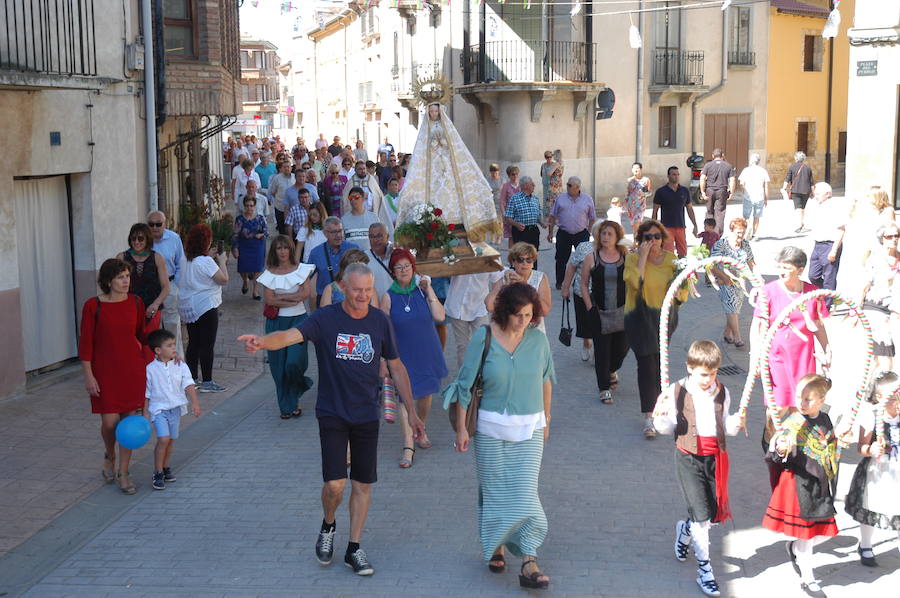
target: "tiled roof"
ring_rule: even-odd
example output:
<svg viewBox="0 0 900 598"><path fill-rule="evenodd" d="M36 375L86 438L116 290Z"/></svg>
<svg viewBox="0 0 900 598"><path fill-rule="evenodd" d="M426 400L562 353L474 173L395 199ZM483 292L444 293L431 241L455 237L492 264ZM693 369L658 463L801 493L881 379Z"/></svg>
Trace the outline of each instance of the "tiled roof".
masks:
<svg viewBox="0 0 900 598"><path fill-rule="evenodd" d="M771 6L777 9L780 13L814 17L827 17L829 10L823 6L819 6L798 0L771 0Z"/></svg>

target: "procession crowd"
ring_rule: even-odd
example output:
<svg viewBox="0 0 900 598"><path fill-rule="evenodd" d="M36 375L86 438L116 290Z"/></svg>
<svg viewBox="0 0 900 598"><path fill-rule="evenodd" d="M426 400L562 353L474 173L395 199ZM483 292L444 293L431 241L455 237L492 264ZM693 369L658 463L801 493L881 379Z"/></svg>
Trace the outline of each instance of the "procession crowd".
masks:
<svg viewBox="0 0 900 598"><path fill-rule="evenodd" d="M128 469L132 451L116 445L115 428L123 417L143 413L157 434L152 488L162 490L176 479L169 462L182 414L201 411L195 394L225 390L213 380L213 359L217 333L229 255L236 260L244 294L261 303L266 334L240 336L248 352L266 350L280 419L301 417L301 397L316 386L315 410L321 439L323 520L316 541L316 557L323 566L332 563L338 510L348 476L351 480L348 546L343 561L360 576L375 572L361 543L377 468L379 422L398 420L404 434L398 467L412 469L417 451L433 448L427 430L435 394L454 420L457 452L474 448L482 555L492 572L505 572L508 554L522 558L519 581L526 588L547 588L550 582L535 560L549 525L537 492L543 447L550 437L555 371L546 318L556 300L574 312L576 326L562 326L559 342L581 339L579 358L594 365L599 403L612 404L621 385L637 385L642 436L651 441L660 433L675 436L675 471L687 504L687 516L676 524L674 555L682 562L694 551L699 590L712 597L720 594L709 556L709 528L729 518L727 437L744 428L744 410L731 411L731 394L716 377L723 357L713 330L699 331L688 353L685 376L665 389L661 384L660 320L676 327L678 306L691 299L688 285L676 290L672 313L663 314L665 294L680 271L689 266L688 241L691 235L713 256L729 257L736 266L715 266L706 273L706 284L716 286L724 318L722 342L753 349L769 369L775 405L762 440L772 493L762 526L788 537L787 552L807 595L825 596L813 573L813 546L837 533L834 505L839 443L848 444L856 427L832 423L822 405L844 400L829 394L830 340L824 325L834 307L829 299L812 298L787 315L791 325L777 328L768 354L761 356L762 339L785 307L813 289L838 289L841 267L854 273L839 284L842 295L860 304L872 325L877 371L855 441L861 456L844 508L860 525L859 553L862 566L877 566L872 541L875 528L900 530L900 378L892 372L896 323L900 309L898 229L887 193L875 188L849 206L812 172L799 152L781 188L795 208L799 234L809 232L815 243L811 254L786 243L776 255L778 277L758 290L750 329L742 328L742 270L758 272L752 241L762 238L770 181L757 156L738 174L718 148L701 173L699 196L708 205L700 230L691 194L674 165L657 187L638 162L602 218L578 176L567 176L560 151L549 151L534 178L492 163L486 174L503 232L491 241L498 246L507 238L507 268L436 279L417 273L417 254L392 242L399 202L413 155L398 153L386 138L372 162L361 140L353 146L319 136L310 149L300 137L290 151L279 138L240 137L226 141L226 159L232 163L231 198L235 216L229 251L205 223L192 226L183 241L158 210L130 228L126 250L100 265L97 295L83 305L80 357L93 412L99 414L105 448L102 477L128 495L137 491ZM554 265L537 269L542 237L555 245ZM725 203L742 193L744 216L726 221ZM318 379L307 377L310 344L316 349ZM638 366L631 376L621 369L630 350ZM452 329L456 364L444 357Z"/></svg>

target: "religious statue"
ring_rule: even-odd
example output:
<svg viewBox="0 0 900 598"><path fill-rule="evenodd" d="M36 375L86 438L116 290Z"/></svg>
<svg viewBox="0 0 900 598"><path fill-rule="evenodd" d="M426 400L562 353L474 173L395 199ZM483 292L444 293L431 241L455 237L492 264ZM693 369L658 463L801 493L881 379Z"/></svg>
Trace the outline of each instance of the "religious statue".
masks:
<svg viewBox="0 0 900 598"><path fill-rule="evenodd" d="M464 226L468 239L472 241L482 241L491 234L498 234L502 229L494 204L491 188L443 107L442 102L449 101L450 96L449 85L441 79L432 79L427 82L432 88L418 93L424 99L440 99L428 103L425 108L404 186L398 198L398 224L411 217L414 207L423 204L431 204L440 209L446 222Z"/></svg>

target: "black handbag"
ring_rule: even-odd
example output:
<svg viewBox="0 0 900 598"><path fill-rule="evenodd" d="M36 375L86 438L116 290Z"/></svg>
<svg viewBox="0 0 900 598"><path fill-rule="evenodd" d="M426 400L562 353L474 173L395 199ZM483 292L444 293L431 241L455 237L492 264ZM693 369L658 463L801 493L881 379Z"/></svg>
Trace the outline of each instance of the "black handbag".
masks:
<svg viewBox="0 0 900 598"><path fill-rule="evenodd" d="M561 319L561 327L559 335L559 342L568 347L571 345L573 330L570 320L569 311L569 305L570 301L567 297L563 304Z"/></svg>

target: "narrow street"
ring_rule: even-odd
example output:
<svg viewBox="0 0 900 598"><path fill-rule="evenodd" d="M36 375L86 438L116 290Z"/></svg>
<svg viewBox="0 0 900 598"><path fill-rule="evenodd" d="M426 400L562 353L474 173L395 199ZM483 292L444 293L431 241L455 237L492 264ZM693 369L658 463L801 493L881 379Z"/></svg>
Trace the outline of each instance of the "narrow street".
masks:
<svg viewBox="0 0 900 598"><path fill-rule="evenodd" d="M161 493L149 489L148 447L138 451L138 496L128 497L98 483L51 524L0 559L0 595L36 597L126 597L429 596L511 596L519 592L514 561L506 575L492 575L480 561L475 506L477 499L472 455L455 453L445 412L436 409L428 421L434 448L417 452L412 470L398 469L401 443L398 425L382 425L379 474L363 544L377 572L372 578L358 578L336 560L329 568L320 567L314 557L314 544L321 517L319 440L310 397L303 399L304 417L284 422L276 417L271 379L266 371L187 428L174 453L178 480ZM660 593L674 598L699 596L692 562L678 563L672 555L672 529L685 510L674 473L671 438L662 436L649 443L640 434L633 358L628 357L614 406L598 403L592 365L581 361L576 348L565 348L555 339L560 305L557 297L548 323L557 372L553 431L545 451L540 493L551 527L539 558L552 580L550 593L556 596L638 597ZM779 538L759 526L769 493L759 442L762 412L758 390L751 408L750 439L741 435L728 441L732 464L731 492L734 521L712 530L713 562L725 596L803 596ZM887 593L896 587L900 562L895 541L882 532L875 537L880 568L861 568L856 552L856 524L844 515L838 503L840 536L816 548L817 573L831 598ZM702 297L685 304L672 346L672 377L681 376L686 349L693 338L717 338L722 320L717 294L701 286ZM261 364L241 355L229 336L259 325L258 304L231 293L224 312L238 314L220 334L218 364L244 364L246 372L234 372L235 381L259 373ZM776 237L787 227L787 204L773 201L763 226ZM74 418L53 417L56 426L91 428L85 444L95 436L93 418L85 417L86 400ZM85 446L83 482L98 478L99 447ZM772 274L767 256L781 239L755 242L764 274ZM727 346L725 363L747 371L748 352ZM345 502L338 514L336 548L343 549L349 527ZM841 464L840 486L845 490L858 457L850 449ZM736 398L745 374L721 376ZM62 383L73 400L80 397L79 379ZM38 494L56 494L51 478ZM836 352L835 363L847 363L846 355ZM549 265L553 248L540 253ZM744 306L743 325L749 322L749 307Z"/></svg>

